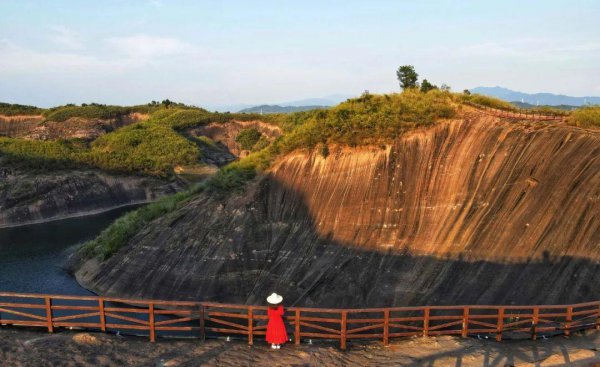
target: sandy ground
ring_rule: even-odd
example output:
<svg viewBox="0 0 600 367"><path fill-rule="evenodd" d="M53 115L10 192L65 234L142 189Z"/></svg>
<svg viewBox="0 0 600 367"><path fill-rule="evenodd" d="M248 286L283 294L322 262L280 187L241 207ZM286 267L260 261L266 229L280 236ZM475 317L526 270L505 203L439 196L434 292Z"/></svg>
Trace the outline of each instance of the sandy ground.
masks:
<svg viewBox="0 0 600 367"><path fill-rule="evenodd" d="M52 334L20 329L0 329L0 366L7 366L217 366L434 366L600 366L600 331L569 337L557 337L546 340L530 341L504 341L500 343L491 340L465 339L450 337L424 338L420 337L395 341L387 348L378 343L352 343L347 351L342 351L332 344L322 343L295 345L286 345L279 350L270 350L262 340L252 347L240 341L209 340L203 343L196 340L183 341L161 340L151 345L146 338L116 336L111 334L63 332Z"/></svg>

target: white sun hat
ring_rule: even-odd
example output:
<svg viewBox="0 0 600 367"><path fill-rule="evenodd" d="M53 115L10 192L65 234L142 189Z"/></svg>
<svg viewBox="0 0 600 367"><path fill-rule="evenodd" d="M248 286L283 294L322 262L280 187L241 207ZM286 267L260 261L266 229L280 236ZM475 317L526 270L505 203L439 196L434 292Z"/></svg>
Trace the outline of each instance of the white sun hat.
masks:
<svg viewBox="0 0 600 367"><path fill-rule="evenodd" d="M278 293L273 293L267 298L267 302L271 304L278 304L282 302L283 301L283 297L282 296L277 294Z"/></svg>

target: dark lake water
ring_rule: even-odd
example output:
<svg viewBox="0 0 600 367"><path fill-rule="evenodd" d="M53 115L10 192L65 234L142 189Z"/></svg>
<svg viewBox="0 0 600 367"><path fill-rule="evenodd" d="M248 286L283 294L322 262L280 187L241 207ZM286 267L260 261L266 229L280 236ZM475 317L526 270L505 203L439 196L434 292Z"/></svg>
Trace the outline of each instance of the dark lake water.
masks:
<svg viewBox="0 0 600 367"><path fill-rule="evenodd" d="M43 293L73 295L91 295L89 291L79 286L75 279L66 272L62 267L70 252L75 246L93 238L120 216L137 206L129 206L94 215L12 228L0 228L0 291L9 291L23 293Z"/></svg>

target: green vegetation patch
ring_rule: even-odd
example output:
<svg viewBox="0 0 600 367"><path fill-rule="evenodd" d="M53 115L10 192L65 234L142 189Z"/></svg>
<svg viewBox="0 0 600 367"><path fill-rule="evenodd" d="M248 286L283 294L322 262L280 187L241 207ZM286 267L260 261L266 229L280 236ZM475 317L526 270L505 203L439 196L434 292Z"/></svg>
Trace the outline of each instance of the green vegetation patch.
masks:
<svg viewBox="0 0 600 367"><path fill-rule="evenodd" d="M589 107L585 107L572 111L568 121L572 125L581 127L586 128L600 128L600 106L591 106Z"/></svg>
<svg viewBox="0 0 600 367"><path fill-rule="evenodd" d="M15 104L4 103L0 102L0 115L10 116L21 115L38 115L42 114L45 110L34 106Z"/></svg>
<svg viewBox="0 0 600 367"><path fill-rule="evenodd" d="M3 162L12 166L25 169L45 170L52 169L74 168L78 166L84 165L88 157L88 150L85 146L85 143L77 140L39 141L34 141L0 137L0 154L3 158Z"/></svg>
<svg viewBox="0 0 600 367"><path fill-rule="evenodd" d="M258 142L263 135L255 128L247 128L249 129L244 129L240 131L240 132L234 140L240 145L241 149L246 150L251 150Z"/></svg>
<svg viewBox="0 0 600 367"><path fill-rule="evenodd" d="M91 165L108 170L140 172L153 175L164 176L171 173L175 165L190 165L196 163L200 157L200 151L196 145L179 134L168 126L149 121L128 126L120 129L113 133L104 135L93 142L89 156Z"/></svg>
<svg viewBox="0 0 600 367"><path fill-rule="evenodd" d="M425 93L412 89L408 89L399 94L385 95L375 95L365 94L359 98L349 100L329 110L320 110L304 116L306 120L285 136L281 144L282 151L287 152L300 148L314 148L320 143L328 144L335 143L352 146L370 144L393 140L405 132L418 127L433 125L438 119L454 117L456 113L451 93L435 89Z"/></svg>

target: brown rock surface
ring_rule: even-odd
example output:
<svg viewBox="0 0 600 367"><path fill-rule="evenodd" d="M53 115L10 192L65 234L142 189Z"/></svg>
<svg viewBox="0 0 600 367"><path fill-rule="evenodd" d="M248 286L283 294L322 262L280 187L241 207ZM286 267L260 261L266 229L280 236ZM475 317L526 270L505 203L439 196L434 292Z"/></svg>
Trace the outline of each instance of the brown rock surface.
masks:
<svg viewBox="0 0 600 367"><path fill-rule="evenodd" d="M277 162L269 174L253 185L243 197L231 198L224 204L204 194L137 234L124 249L104 263L88 262L76 272L79 282L100 294L140 297L262 303L264 296L274 291L284 294L287 304L344 307L438 304L514 304L573 303L599 299L600 283L600 134L582 129L538 123L512 123L493 117L469 113L464 119L449 121L403 136L392 145L381 148L334 148L328 157L300 152L288 155Z"/></svg>

